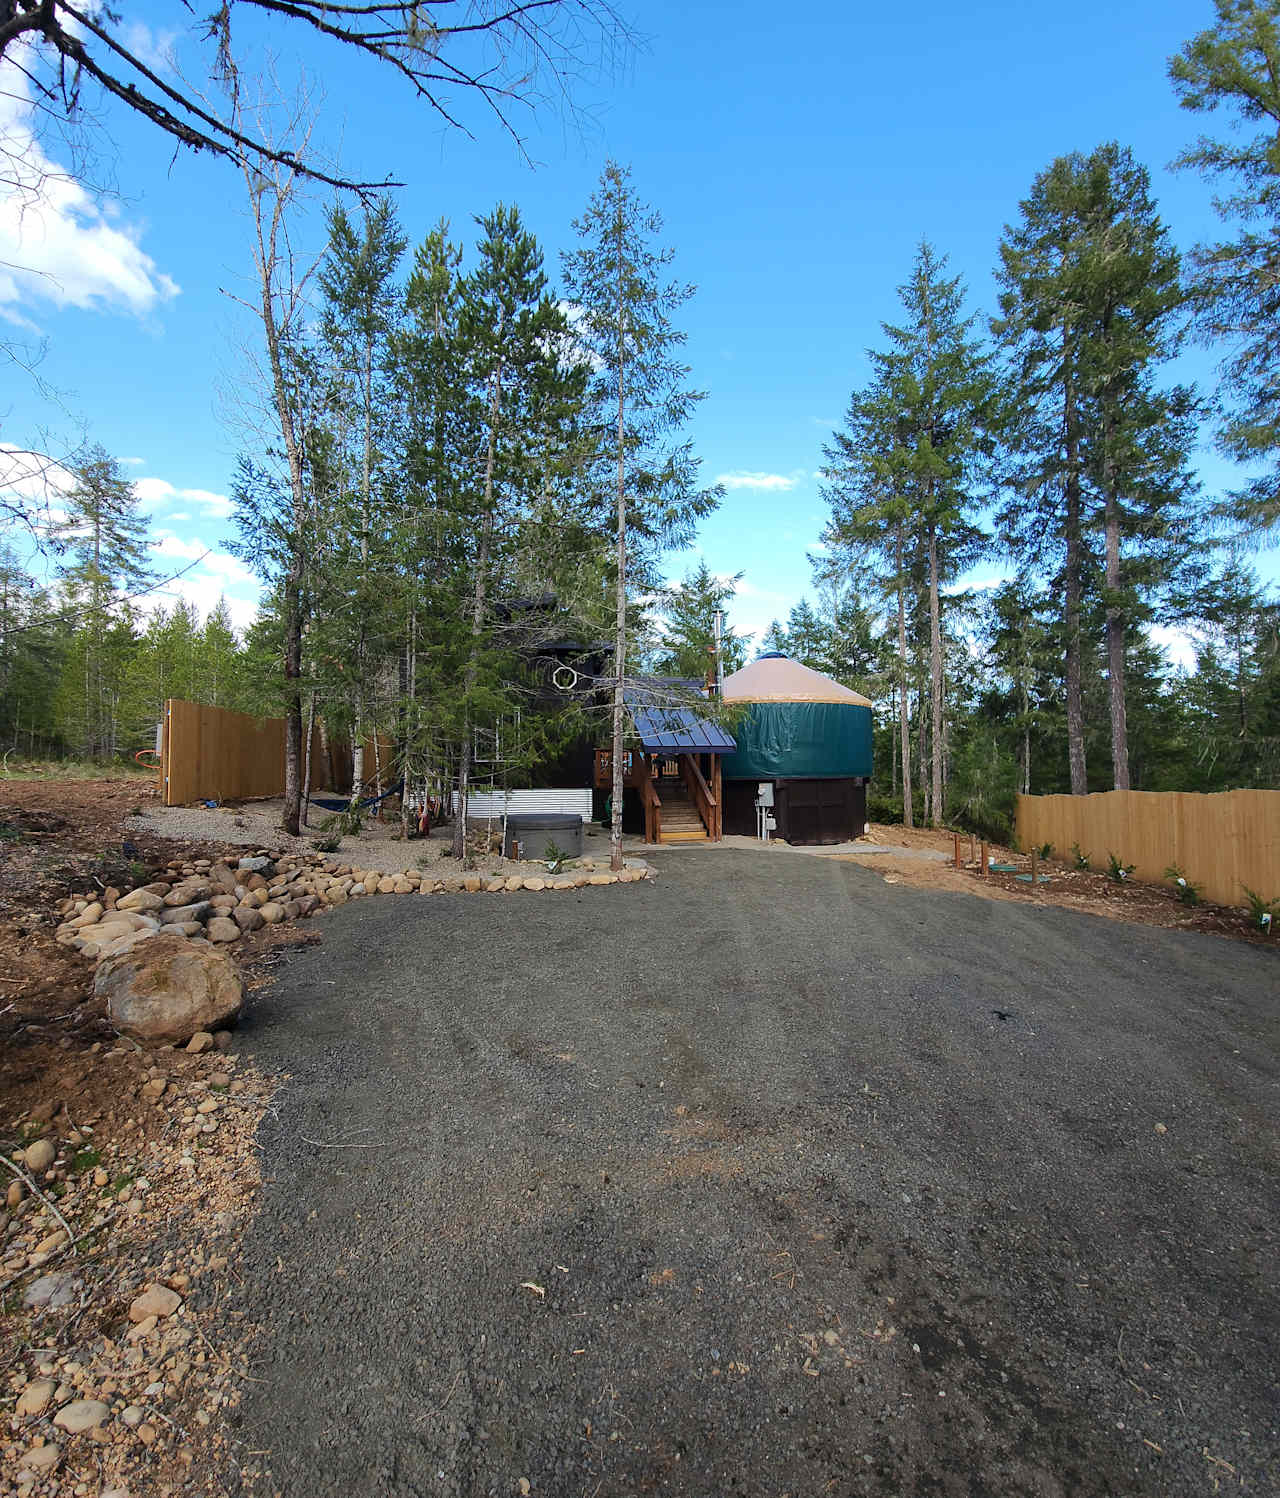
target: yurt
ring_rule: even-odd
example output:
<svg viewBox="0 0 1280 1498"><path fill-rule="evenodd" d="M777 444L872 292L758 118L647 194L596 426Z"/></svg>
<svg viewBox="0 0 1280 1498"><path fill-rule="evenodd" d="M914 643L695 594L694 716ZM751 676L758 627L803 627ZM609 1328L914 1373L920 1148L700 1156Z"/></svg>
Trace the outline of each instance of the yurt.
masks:
<svg viewBox="0 0 1280 1498"><path fill-rule="evenodd" d="M744 706L732 729L737 749L723 758L723 832L750 835L757 833L761 806L774 818L775 835L793 844L835 844L862 835L866 822L866 787L872 771L872 705L870 700L824 675L778 653L769 653L723 679L724 702Z"/></svg>

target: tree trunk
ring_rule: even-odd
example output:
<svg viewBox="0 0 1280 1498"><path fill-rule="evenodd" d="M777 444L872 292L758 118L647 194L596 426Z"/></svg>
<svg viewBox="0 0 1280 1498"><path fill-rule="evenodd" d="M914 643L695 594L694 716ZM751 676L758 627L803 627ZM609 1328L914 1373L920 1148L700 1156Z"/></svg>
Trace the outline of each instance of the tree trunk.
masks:
<svg viewBox="0 0 1280 1498"><path fill-rule="evenodd" d="M1065 571L1064 598L1066 709L1071 795L1086 795L1088 790L1082 695L1081 640L1082 552L1079 450L1073 380L1068 370L1064 388L1064 439L1066 463Z"/></svg>
<svg viewBox="0 0 1280 1498"><path fill-rule="evenodd" d="M487 593L487 575L493 530L493 484L496 461L497 427L500 408L503 369L500 362L493 375L490 403L490 419L487 446L484 496L485 509L477 558L472 620L472 637L464 683L463 739L460 752L457 784L458 807L453 839L454 857L465 859L467 806L474 726L471 713L472 700L478 678L480 643L485 617Z"/></svg>
<svg viewBox="0 0 1280 1498"><path fill-rule="evenodd" d="M309 699L308 712L305 735L304 771L302 789L302 805L301 822L303 826L308 825L310 793L312 784L312 746L314 735L316 694L313 686Z"/></svg>
<svg viewBox="0 0 1280 1498"><path fill-rule="evenodd" d="M278 263L276 236L289 189L277 188L270 230L264 228L265 209L257 171L246 161L245 172L258 241L259 307L272 385L272 397L288 464L293 522L287 540L289 556L281 592L284 633L282 660L285 685L285 778L282 829L291 836L300 835L302 722L301 680L306 501L303 457L296 430L290 389L285 370L281 331L276 306Z"/></svg>
<svg viewBox="0 0 1280 1498"><path fill-rule="evenodd" d="M358 807L364 780L364 740L365 732L363 715L360 703L359 689L357 685L357 703L353 721L352 734L352 780L349 805L353 811Z"/></svg>
<svg viewBox="0 0 1280 1498"><path fill-rule="evenodd" d="M616 490L616 595L614 677L611 742L613 785L611 815L610 866L615 873L623 869L624 743L624 687L626 664L626 560L625 447L625 338L624 265L622 252L623 224L618 218L618 321L617 334L618 370Z"/></svg>
<svg viewBox="0 0 1280 1498"><path fill-rule="evenodd" d="M1107 592L1106 623L1111 731L1114 781L1115 790L1130 789L1125 672L1125 647L1126 619L1118 598L1121 583L1120 560L1120 532L1118 507L1109 481L1104 514L1106 559L1105 566L1105 585Z"/></svg>
<svg viewBox="0 0 1280 1498"><path fill-rule="evenodd" d="M926 711L926 697L924 672L921 668L918 673L917 688L917 750L919 763L921 767L922 789L922 819L925 824L930 824L932 815L930 796L931 786L924 773L924 767L928 760L927 752L928 740L928 719Z"/></svg>
<svg viewBox="0 0 1280 1498"><path fill-rule="evenodd" d="M932 709L932 740L931 744L932 764L932 810L931 825L936 826L941 821L943 812L943 758L944 748L943 679L938 572L937 539L935 527L931 523L928 529L929 596L930 606L930 666Z"/></svg>
<svg viewBox="0 0 1280 1498"><path fill-rule="evenodd" d="M910 728L910 714L907 675L907 650L903 577L902 527L898 525L895 530L896 571L897 575L898 655L899 667L898 702L904 812L904 825L909 828L914 826L913 791L911 769Z"/></svg>

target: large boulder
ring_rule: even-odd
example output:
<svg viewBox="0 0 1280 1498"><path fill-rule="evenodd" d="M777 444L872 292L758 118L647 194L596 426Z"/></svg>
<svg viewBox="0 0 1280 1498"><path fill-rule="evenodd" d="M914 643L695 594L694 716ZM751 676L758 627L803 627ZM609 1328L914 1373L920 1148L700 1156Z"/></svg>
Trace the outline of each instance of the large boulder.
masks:
<svg viewBox="0 0 1280 1498"><path fill-rule="evenodd" d="M106 999L108 1019L117 1031L145 1044L184 1043L197 1031L213 1031L224 1027L237 1017L243 998L243 985L235 961L220 949L194 945L177 934L163 932L133 949L100 963L95 979L95 995Z"/></svg>

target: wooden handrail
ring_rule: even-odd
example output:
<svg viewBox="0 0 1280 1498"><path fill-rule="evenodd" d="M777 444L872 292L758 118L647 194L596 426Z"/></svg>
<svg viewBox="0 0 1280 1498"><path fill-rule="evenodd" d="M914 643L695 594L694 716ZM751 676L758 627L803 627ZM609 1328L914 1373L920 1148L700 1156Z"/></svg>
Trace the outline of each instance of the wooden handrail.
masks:
<svg viewBox="0 0 1280 1498"><path fill-rule="evenodd" d="M646 839L656 844L661 841L661 813L662 803L651 775L645 773L641 779L639 786L642 801L646 809ZM647 837L650 830L650 812L652 812L652 838Z"/></svg>
<svg viewBox="0 0 1280 1498"><path fill-rule="evenodd" d="M718 820L716 800L709 788L695 758L683 753L680 757L681 777L688 788L708 836L713 840L718 840Z"/></svg>
<svg viewBox="0 0 1280 1498"><path fill-rule="evenodd" d="M715 807L716 799L709 787L693 755L683 754L681 759L706 802L709 807Z"/></svg>

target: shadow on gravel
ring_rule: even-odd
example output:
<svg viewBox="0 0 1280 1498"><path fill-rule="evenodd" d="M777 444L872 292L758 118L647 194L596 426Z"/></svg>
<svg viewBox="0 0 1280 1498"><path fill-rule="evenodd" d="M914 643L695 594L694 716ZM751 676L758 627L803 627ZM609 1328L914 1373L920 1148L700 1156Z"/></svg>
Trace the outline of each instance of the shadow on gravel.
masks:
<svg viewBox="0 0 1280 1498"><path fill-rule="evenodd" d="M1162 1495L1277 1491L1277 963L1238 944L968 897L886 887L875 872L827 860L725 854L715 862L660 855L658 883L560 894L363 901L325 918L323 947L296 952L251 1013L245 1044L257 1064L292 1076L261 1136L267 1187L243 1252L242 1310L261 1327L238 1438L271 1472L254 1490L301 1498L341 1495L619 1494Z"/></svg>

